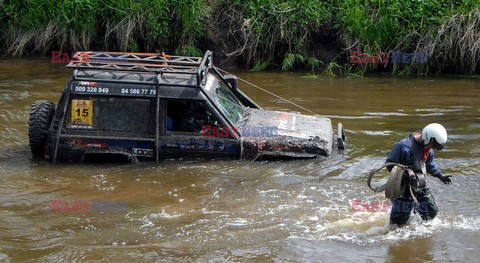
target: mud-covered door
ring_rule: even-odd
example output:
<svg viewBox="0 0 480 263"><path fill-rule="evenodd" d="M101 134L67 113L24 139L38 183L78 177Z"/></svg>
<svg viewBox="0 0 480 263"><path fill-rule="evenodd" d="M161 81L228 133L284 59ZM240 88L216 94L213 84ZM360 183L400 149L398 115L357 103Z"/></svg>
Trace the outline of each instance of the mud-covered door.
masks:
<svg viewBox="0 0 480 263"><path fill-rule="evenodd" d="M168 99L164 101L166 105L165 120L165 135L161 137L160 154L161 158L194 158L198 157L217 158L238 158L239 154L239 140L235 138L228 132L229 128L224 126L219 120L218 116L209 108L205 101L193 100L182 100Z"/></svg>

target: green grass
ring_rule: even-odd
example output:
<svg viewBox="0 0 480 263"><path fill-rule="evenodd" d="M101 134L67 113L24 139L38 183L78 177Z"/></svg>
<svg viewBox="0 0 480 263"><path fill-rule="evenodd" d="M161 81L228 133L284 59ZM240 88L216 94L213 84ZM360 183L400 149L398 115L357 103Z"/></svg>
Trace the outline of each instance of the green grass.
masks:
<svg viewBox="0 0 480 263"><path fill-rule="evenodd" d="M203 54L201 50L191 44L187 44L179 47L175 50L175 54L177 55L186 56L201 57Z"/></svg>
<svg viewBox="0 0 480 263"><path fill-rule="evenodd" d="M256 63L253 68L250 69L250 71L254 72L258 72L266 70L270 65L270 63L266 61L260 61Z"/></svg>
<svg viewBox="0 0 480 263"><path fill-rule="evenodd" d="M236 57L241 66L254 70L263 70L268 67L284 70L306 69L312 75L326 64L323 75L336 75L340 71L344 75L362 75L368 72L389 72L395 74L457 73L471 75L480 72L480 49L474 49L480 36L480 0L463 1L459 0L367 0L224 0L209 1L201 0L11 0L0 2L0 48L2 53L13 55L36 54L48 54L52 50L61 50L65 52L95 48L101 50L165 52L198 57L205 49L213 49L216 54L229 54ZM350 51L360 51L368 53L397 51L410 52L429 52L428 64L391 65L373 64L349 64ZM325 48L334 53L335 60L323 55Z"/></svg>
<svg viewBox="0 0 480 263"><path fill-rule="evenodd" d="M293 69L295 65L301 64L305 62L305 59L302 54L297 54L287 53L284 58L282 64L281 70L284 71L292 70Z"/></svg>
<svg viewBox="0 0 480 263"><path fill-rule="evenodd" d="M19 55L32 52L48 54L50 50L55 49L65 51L72 51L80 49L89 49L94 41L103 41L102 50L137 51L166 51L172 54L176 49L183 53L200 54L195 46L204 33L206 26L207 11L205 1L201 0L63 0L32 0L26 1L16 0L0 3L0 19L3 23L0 27L3 33L0 37L0 42L8 54Z"/></svg>
<svg viewBox="0 0 480 263"><path fill-rule="evenodd" d="M342 67L337 63L332 61L332 62L329 63L326 68L322 74L322 76L329 77L334 77L338 74L342 74ZM334 73L337 72L337 74Z"/></svg>
<svg viewBox="0 0 480 263"><path fill-rule="evenodd" d="M311 79L318 79L320 76L313 74L309 73L305 75L300 78Z"/></svg>

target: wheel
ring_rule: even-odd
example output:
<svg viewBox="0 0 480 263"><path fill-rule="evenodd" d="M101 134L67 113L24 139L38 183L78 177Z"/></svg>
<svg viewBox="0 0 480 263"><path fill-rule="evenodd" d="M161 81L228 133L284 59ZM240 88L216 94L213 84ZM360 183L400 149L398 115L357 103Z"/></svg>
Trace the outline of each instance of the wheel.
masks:
<svg viewBox="0 0 480 263"><path fill-rule="evenodd" d="M53 116L55 111L55 105L53 102L45 100L40 100L34 102L31 107L29 118L29 144L33 155L39 157L44 157L45 145L48 130L52 121Z"/></svg>

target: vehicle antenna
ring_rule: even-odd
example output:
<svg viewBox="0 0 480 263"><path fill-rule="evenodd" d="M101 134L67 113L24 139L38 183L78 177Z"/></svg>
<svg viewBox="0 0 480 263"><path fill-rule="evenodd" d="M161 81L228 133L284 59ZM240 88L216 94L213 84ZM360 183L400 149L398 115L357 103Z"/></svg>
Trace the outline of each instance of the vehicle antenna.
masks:
<svg viewBox="0 0 480 263"><path fill-rule="evenodd" d="M256 88L269 94L285 101L297 107L315 115L320 115L312 111L293 102L271 92L258 86L239 77L236 78ZM232 74L222 69L215 67L217 70L221 71L226 74L232 75Z"/></svg>

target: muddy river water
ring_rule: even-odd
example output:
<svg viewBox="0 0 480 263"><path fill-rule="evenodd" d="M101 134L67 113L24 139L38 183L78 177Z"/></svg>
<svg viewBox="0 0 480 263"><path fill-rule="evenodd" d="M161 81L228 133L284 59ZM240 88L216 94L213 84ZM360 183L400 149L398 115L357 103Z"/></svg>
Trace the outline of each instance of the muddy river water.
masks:
<svg viewBox="0 0 480 263"><path fill-rule="evenodd" d="M0 60L0 261L82 261L94 260L117 261L207 261L211 262L240 261L268 262L272 261L309 262L399 262L449 261L474 262L480 258L480 194L480 79L426 77L414 78L372 77L360 79L327 78L307 79L296 73L261 73L237 72L239 76L322 115L331 117L334 124L342 122L346 129L348 149L325 160L277 161L171 160L154 163L128 164L51 164L47 162L32 160L28 144L27 120L31 102L40 99L48 99L57 103L63 86L72 72L58 64L52 64L46 59ZM389 212L352 212L352 200L387 202L382 193L375 194L366 187L366 175L371 168L384 162L394 143L431 122L439 122L447 128L450 139L445 150L436 154L436 160L444 173L453 175L453 185L445 185L431 176L428 182L439 207L439 214L433 221L422 223L417 215L413 215L408 225L402 228L390 230L388 224ZM52 200L87 202L94 200L129 203L127 212L52 212ZM305 112L263 92L240 83L240 88L265 109Z"/></svg>

